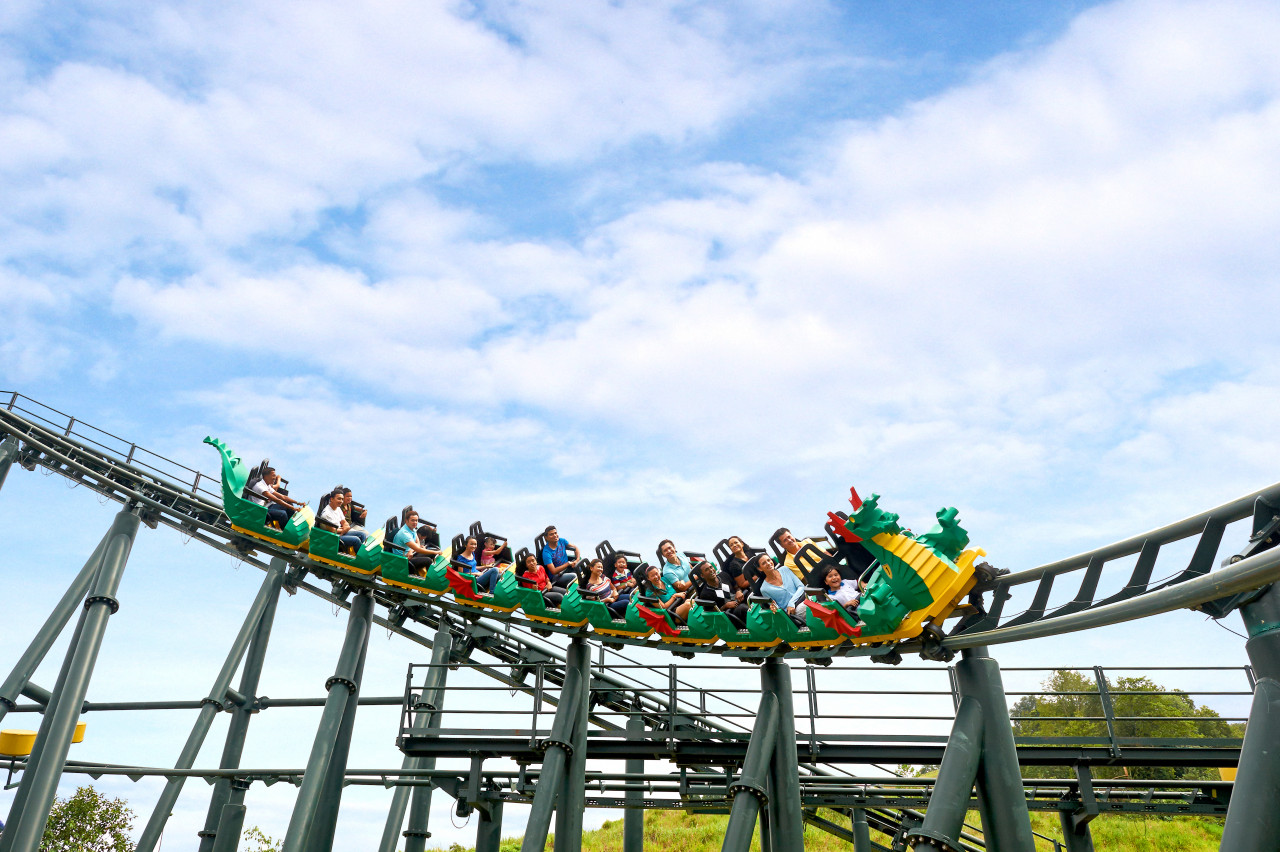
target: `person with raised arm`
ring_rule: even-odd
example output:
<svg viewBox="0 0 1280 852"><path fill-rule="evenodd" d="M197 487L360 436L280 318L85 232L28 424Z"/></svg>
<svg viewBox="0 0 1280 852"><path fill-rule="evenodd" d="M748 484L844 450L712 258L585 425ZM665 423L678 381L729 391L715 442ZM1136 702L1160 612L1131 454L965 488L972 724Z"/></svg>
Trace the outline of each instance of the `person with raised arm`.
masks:
<svg viewBox="0 0 1280 852"><path fill-rule="evenodd" d="M577 547L561 539L555 525L549 525L544 531L545 543L542 548L538 561L543 566L552 585L564 589L570 585L576 576L576 568L580 559L570 560L568 556L568 550L573 549L575 553L582 553Z"/></svg>
<svg viewBox="0 0 1280 852"><path fill-rule="evenodd" d="M266 525L280 531L294 513L306 505L293 500L277 489L281 479L273 467L267 467L249 489L245 496L251 501L267 507Z"/></svg>

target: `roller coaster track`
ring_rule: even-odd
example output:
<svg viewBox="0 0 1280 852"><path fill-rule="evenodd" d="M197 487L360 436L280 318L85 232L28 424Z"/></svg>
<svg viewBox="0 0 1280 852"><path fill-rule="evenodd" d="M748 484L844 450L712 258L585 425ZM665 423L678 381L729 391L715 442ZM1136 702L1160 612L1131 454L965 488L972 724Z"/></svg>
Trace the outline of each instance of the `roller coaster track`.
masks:
<svg viewBox="0 0 1280 852"><path fill-rule="evenodd" d="M942 648L954 650L1057 635L1134 620L1182 608L1197 608L1242 592L1260 588L1280 578L1280 548L1267 550L1213 571L1213 563L1228 524L1252 516L1258 503L1280 507L1280 482L1174 523L1059 561L1003 576L993 589L988 612L943 640ZM8 435L21 442L20 464L33 470L36 464L115 501L142 505L144 523L166 525L195 540L265 569L265 564L255 557L259 550L295 566L288 583L338 604L352 588L372 588L389 615L378 623L398 631L408 618L435 629L443 612L474 623L511 624L538 631L572 632L513 615L498 617L454 604L451 600L377 584L366 577L312 562L295 553L234 534L222 513L217 479L142 449L68 416L65 428L22 409L23 395L0 391L0 400L10 397L0 415L0 439ZM1161 582L1152 583L1162 548L1187 539L1196 539L1191 559ZM1136 553L1138 558L1124 586L1116 593L1099 599L1098 590L1105 568ZM1071 600L1053 609L1047 605L1058 578L1082 571L1079 589ZM834 656L882 656L893 649L864 646L835 646ZM1031 600L1024 610L1006 616L1007 602L1034 582ZM336 592L327 592L303 580L307 573L332 582ZM512 642L543 654L556 652L522 636ZM500 625L492 636L481 636L491 646L503 645L509 636ZM679 652L724 653L723 647L680 647ZM923 650L915 641L898 644L900 654ZM821 657L812 650L788 652L791 657ZM653 639L647 646L672 651L671 647ZM404 634L429 647L430 639ZM102 437L76 433L77 425ZM503 662L521 663L518 655Z"/></svg>
<svg viewBox="0 0 1280 852"><path fill-rule="evenodd" d="M232 531L222 511L218 479L164 458L15 393L0 394L0 438L18 442L17 463L30 470L42 467L111 500L137 507L141 520L153 529L161 525L265 571L268 557L290 565L283 587L291 594L300 589L346 609L352 592L368 592L385 613L374 617L375 623L426 648L433 639L406 626L409 622L434 630L448 628L458 638L452 659L469 660L476 651L494 659L494 664L471 663L479 671L513 689L534 694L526 679L539 665L564 663L562 651L537 639L527 631L572 633L514 615L497 618L437 597L382 585L367 577L318 564L298 554L245 538ZM1201 608L1217 616L1224 600L1280 579L1280 549L1266 550L1212 570L1226 525L1251 516L1257 504L1280 505L1280 482L1165 527L1064 560L1002 577L991 591L990 610L945 638L939 650L908 641L892 647L843 646L826 656L865 656L895 663L901 653L917 651L936 659L962 649L1062 634L1142 618L1180 608ZM639 711L651 730L677 726L711 742L741 745L742 726L718 722L716 715L679 701L665 701L641 681L615 676L602 665L592 679L617 689L616 698L603 689L591 719L607 735L621 730L606 714ZM1165 580L1152 583L1162 546L1195 538L1191 560ZM1100 599L1097 592L1105 568L1136 553L1138 558L1123 589ZM1082 571L1080 587L1070 602L1051 608L1048 604L1057 578ZM908 811L867 810L873 826L893 834L911 819ZM1024 610L1006 616L1007 602L1024 589L1031 591L1031 600ZM806 818L838 835L845 831L809 811ZM23 405L26 400L67 420L59 422ZM805 763L810 779L830 774L815 763ZM680 648L681 652L723 653L723 648ZM824 745L822 764L830 766L834 752ZM632 661L601 646L600 655ZM787 656L812 658L819 654L781 651ZM546 676L554 683L559 676L553 665ZM671 647L655 641L647 646L670 651ZM328 590L307 578L329 583ZM856 762L869 762L861 751ZM555 697L539 696L554 705Z"/></svg>

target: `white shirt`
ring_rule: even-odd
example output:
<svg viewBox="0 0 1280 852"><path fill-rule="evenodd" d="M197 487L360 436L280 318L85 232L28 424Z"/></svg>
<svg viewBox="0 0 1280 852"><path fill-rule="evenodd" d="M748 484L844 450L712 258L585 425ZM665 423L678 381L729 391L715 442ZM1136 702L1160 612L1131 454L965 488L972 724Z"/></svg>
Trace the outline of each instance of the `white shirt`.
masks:
<svg viewBox="0 0 1280 852"><path fill-rule="evenodd" d="M855 602L859 596L858 581L849 579L843 579L838 589L833 592L828 590L829 596L842 605L846 605Z"/></svg>
<svg viewBox="0 0 1280 852"><path fill-rule="evenodd" d="M326 505L319 514L319 519L337 529L341 529L345 521L345 516L340 508L335 508L330 505Z"/></svg>
<svg viewBox="0 0 1280 852"><path fill-rule="evenodd" d="M251 486L249 495L247 495L248 499L260 505L266 506L269 502L265 495L275 492L263 479L260 479ZM255 494L263 496L254 496Z"/></svg>

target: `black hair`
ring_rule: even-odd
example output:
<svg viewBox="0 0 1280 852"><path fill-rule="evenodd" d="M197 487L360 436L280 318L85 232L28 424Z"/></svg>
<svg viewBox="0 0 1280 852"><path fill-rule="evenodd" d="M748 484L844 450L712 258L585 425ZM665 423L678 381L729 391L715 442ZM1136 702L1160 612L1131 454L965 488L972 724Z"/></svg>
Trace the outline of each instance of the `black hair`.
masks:
<svg viewBox="0 0 1280 852"><path fill-rule="evenodd" d="M553 531L557 531L557 527L554 525L548 525L544 530L543 536L548 535Z"/></svg>
<svg viewBox="0 0 1280 852"><path fill-rule="evenodd" d="M674 542L669 539L664 539L659 543L658 548L659 554L666 544L671 544L674 550Z"/></svg>

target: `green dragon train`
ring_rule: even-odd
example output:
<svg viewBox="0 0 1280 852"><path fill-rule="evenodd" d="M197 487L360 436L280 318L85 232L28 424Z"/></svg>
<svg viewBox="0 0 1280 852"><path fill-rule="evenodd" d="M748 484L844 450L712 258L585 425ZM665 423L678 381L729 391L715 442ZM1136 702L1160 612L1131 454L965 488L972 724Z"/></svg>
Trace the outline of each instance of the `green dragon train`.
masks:
<svg viewBox="0 0 1280 852"><path fill-rule="evenodd" d="M920 637L941 638L945 619L975 610L962 602L976 585L975 562L985 551L969 547L968 533L957 523L955 507L940 510L932 530L918 536L898 525L898 515L881 510L875 493L863 502L851 488L852 513L830 512L824 526L835 551L828 553L808 541L793 559L805 579L823 575L831 567L867 582L854 611L809 593L803 627L759 594L756 576L744 626L736 625L726 613L694 603L684 625L644 594L646 565L637 554L615 550L606 540L596 550L602 559L624 553L641 584L621 615L615 616L604 603L591 599L574 579L554 607L507 564L491 594L481 591L473 578L460 572L447 547L422 576L412 575L406 555L385 544L399 522L389 518L386 529L373 530L354 552L340 547L338 535L317 526L310 507L298 511L279 529L268 525L266 507L243 497L251 471L220 440L205 438L221 455L223 508L235 532L337 569L371 577L391 587L426 596L449 596L456 605L502 619L516 614L555 632L591 634L609 644L661 642L681 654L718 645L740 652L832 649L842 644L882 646ZM525 550L513 561L508 548L503 561L521 563ZM716 551L723 564L723 541Z"/></svg>

